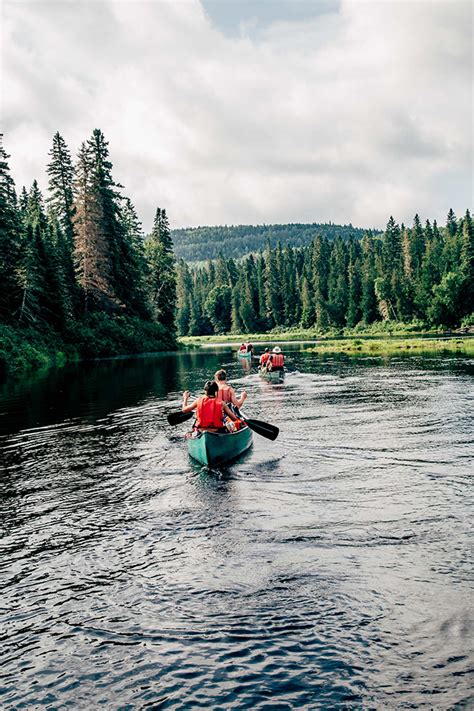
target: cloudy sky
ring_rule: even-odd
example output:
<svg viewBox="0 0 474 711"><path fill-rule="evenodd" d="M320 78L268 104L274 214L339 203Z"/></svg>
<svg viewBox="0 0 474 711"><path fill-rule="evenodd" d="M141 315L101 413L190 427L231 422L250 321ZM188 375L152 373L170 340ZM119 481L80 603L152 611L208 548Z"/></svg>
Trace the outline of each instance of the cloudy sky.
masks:
<svg viewBox="0 0 474 711"><path fill-rule="evenodd" d="M390 214L410 224L415 213L443 222L450 206L460 215L472 203L473 181L472 126L473 120L472 17L470 0L184 0L63 0L59 2L2 0L2 124L16 186L29 185L35 177L46 187L44 168L53 133L59 129L75 155L81 142L98 126L109 141L114 174L136 206L145 228L149 230L156 205L167 208L173 227L220 224L329 221L381 228Z"/></svg>

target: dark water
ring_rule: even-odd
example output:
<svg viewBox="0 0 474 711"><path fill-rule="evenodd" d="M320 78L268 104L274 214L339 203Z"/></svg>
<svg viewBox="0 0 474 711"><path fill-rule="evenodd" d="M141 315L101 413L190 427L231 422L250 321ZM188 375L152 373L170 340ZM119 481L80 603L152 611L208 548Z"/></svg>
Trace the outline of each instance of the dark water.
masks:
<svg viewBox="0 0 474 711"><path fill-rule="evenodd" d="M2 678L0 708L339 709L468 708L470 704L472 562L469 549L472 496L469 459L472 453L472 365L464 357L368 359L322 357L293 350L283 386L261 382L255 373L244 372L228 347L218 350L85 365L0 390L0 542ZM186 425L170 429L163 415L177 406L181 389L196 390L219 365L229 368L234 383L249 390L248 415L280 425L281 435L274 444L255 435L253 449L229 469L209 474L189 460L182 437Z"/></svg>

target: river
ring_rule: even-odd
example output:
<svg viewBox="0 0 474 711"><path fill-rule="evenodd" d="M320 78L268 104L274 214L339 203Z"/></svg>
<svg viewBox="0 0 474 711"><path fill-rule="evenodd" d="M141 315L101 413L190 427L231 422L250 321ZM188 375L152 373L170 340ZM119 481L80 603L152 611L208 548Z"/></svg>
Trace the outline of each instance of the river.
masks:
<svg viewBox="0 0 474 711"><path fill-rule="evenodd" d="M246 371L229 346L182 353L87 363L0 388L0 532L2 708L213 709L464 709L470 706L472 563L470 553L473 362L462 356L413 356L386 358L320 356L294 344L288 352L288 372L282 385L262 382L254 370ZM279 425L281 434L274 443L255 434L252 449L226 469L209 473L189 459L183 437L187 425L170 428L164 415L179 406L181 390L199 393L203 383L219 367L226 367L235 386L249 393L246 415Z"/></svg>

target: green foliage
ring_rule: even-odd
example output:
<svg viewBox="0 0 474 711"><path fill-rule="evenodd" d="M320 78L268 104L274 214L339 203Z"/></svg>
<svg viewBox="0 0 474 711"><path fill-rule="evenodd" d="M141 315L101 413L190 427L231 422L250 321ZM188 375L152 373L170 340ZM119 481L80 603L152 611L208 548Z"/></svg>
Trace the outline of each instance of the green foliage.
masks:
<svg viewBox="0 0 474 711"><path fill-rule="evenodd" d="M230 330L232 321L231 316L231 287L224 285L213 287L209 293L205 302L205 311L216 333L225 333Z"/></svg>
<svg viewBox="0 0 474 711"><path fill-rule="evenodd" d="M442 278L441 282L433 287L433 296L432 301L428 309L428 317L432 324L442 324L446 326L453 326L459 322L461 314L461 293L464 283L462 275L454 272L448 272Z"/></svg>
<svg viewBox="0 0 474 711"><path fill-rule="evenodd" d="M176 327L175 320L176 304L177 300L176 267L167 215L164 209L157 208L153 230L145 244L145 252L148 263L148 272L147 279L152 306L156 320L167 328L174 332Z"/></svg>
<svg viewBox="0 0 474 711"><path fill-rule="evenodd" d="M173 240L176 255L190 263L203 261L217 258L219 254L224 252L229 257L236 259L240 258L250 253L255 253L264 249L267 242L274 248L279 243L284 247L288 245L298 248L310 245L317 234L327 239L331 240L338 236L346 240L352 237L360 238L368 231L348 225L335 225L331 223L321 223L305 224L296 223L292 224L248 226L248 225L192 228L173 230L171 235Z"/></svg>
<svg viewBox="0 0 474 711"><path fill-rule="evenodd" d="M66 341L73 345L81 358L89 358L169 350L174 346L174 341L167 330L160 324L145 321L135 316L117 315L111 316L105 313L95 312L88 315L76 323L71 323L65 337Z"/></svg>
<svg viewBox="0 0 474 711"><path fill-rule="evenodd" d="M83 143L74 169L68 148L59 133L55 134L47 170L49 177L49 194L45 202L35 180L29 192L23 188L18 204L8 165L8 156L0 144L0 324L2 328L1 367L6 372L20 372L76 357L90 357L166 349L175 347L175 264L166 212L159 210L159 225L154 234L157 248L147 264L141 226L132 203L120 193L121 186L114 182L107 141L99 129L95 129L89 141ZM198 323L199 329L204 329L206 323ZM160 298L155 298L159 288Z"/></svg>
<svg viewBox="0 0 474 711"><path fill-rule="evenodd" d="M267 244L265 251L238 261L219 259L195 270L188 278L185 297L181 296L183 319L188 325L187 330L180 330L180 335L197 335L212 332L263 332L300 327L322 333L365 328L372 324L389 323L388 330L393 330L393 323L415 322L427 324L453 326L474 309L474 253L472 220L468 210L465 217L453 227L439 229L436 223L427 221L424 228L416 215L412 229L399 226L391 216L383 236L366 234L362 239L337 237L331 241L319 234L310 245L299 250ZM218 319L207 301L216 284L228 287L231 291L226 307L231 311L224 319ZM196 318L192 326L187 314L192 308L199 314L207 314L210 320L200 326ZM456 265L448 271L446 257L447 252L451 255L449 263Z"/></svg>

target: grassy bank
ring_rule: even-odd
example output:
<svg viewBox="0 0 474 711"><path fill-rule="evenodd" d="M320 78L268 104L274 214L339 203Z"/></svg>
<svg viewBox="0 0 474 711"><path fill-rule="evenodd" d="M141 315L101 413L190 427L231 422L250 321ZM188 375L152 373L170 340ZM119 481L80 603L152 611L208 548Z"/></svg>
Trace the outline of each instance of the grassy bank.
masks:
<svg viewBox="0 0 474 711"><path fill-rule="evenodd" d="M359 337L366 338L388 338L405 336L430 336L443 335L443 331L439 329L430 329L425 327L420 323L407 324L392 322L376 323L364 328L359 327L354 329L333 329L323 332L316 329L278 329L265 333L212 335L208 336L186 336L179 339L180 343L186 346L196 346L211 343L271 342L288 341L331 340Z"/></svg>
<svg viewBox="0 0 474 711"><path fill-rule="evenodd" d="M87 359L148 352L170 350L176 347L174 340L161 325L143 321L133 316L108 316L102 313L89 315L80 321L73 322L62 334L49 327L37 328L23 328L0 324L0 378L11 376L15 377L71 362Z"/></svg>
<svg viewBox="0 0 474 711"><path fill-rule="evenodd" d="M463 353L470 356L474 356L474 338L465 337L461 338L404 338L364 339L331 340L323 341L306 350L310 352L321 353L336 353L352 355L393 355L399 353Z"/></svg>

